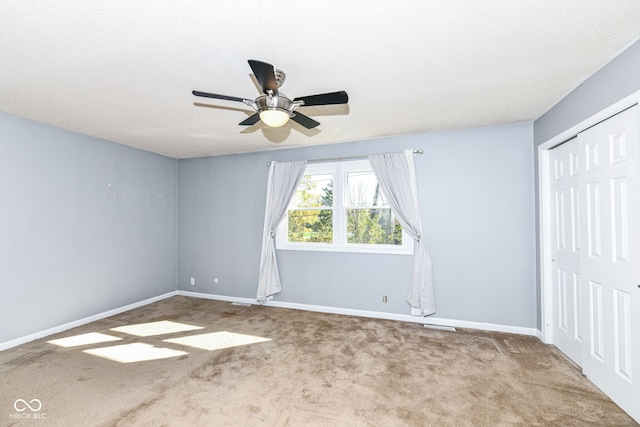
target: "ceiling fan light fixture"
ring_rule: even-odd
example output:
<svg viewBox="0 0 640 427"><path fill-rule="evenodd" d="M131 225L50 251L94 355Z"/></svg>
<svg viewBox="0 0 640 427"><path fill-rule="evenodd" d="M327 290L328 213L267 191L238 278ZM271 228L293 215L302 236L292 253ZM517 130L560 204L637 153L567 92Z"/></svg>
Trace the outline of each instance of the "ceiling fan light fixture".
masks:
<svg viewBox="0 0 640 427"><path fill-rule="evenodd" d="M245 103L256 112L238 124L242 126L254 126L259 120L269 127L280 127L286 124L290 119L307 129L312 129L320 125L320 123L303 114L296 111L298 107L340 104L347 104L349 95L344 91L326 93L290 99L285 96L279 89L286 77L284 72L275 68L270 64L255 60L247 60L264 95L258 96L255 100L193 90L192 95L204 97Z"/></svg>
<svg viewBox="0 0 640 427"><path fill-rule="evenodd" d="M267 108L259 111L260 120L270 127L280 127L287 123L290 116L288 111L283 109L277 108Z"/></svg>
<svg viewBox="0 0 640 427"><path fill-rule="evenodd" d="M287 97L281 94L274 96L270 94L268 95L262 95L256 99L256 107L261 121L270 127L280 127L288 122L291 113L295 107L294 103Z"/></svg>

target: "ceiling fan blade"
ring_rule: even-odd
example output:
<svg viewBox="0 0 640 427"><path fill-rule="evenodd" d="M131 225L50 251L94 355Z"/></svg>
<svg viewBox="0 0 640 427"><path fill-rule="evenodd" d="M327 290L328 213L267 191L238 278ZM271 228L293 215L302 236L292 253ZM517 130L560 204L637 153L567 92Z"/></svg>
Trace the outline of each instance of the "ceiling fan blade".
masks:
<svg viewBox="0 0 640 427"><path fill-rule="evenodd" d="M320 123L312 119L307 116L296 111L295 111L291 117L291 121L292 120L300 124L305 127L305 128L310 129L317 127Z"/></svg>
<svg viewBox="0 0 640 427"><path fill-rule="evenodd" d="M263 62L255 60L247 60L250 66L263 91L266 95L270 89L275 96L278 92L278 87L276 79L273 65Z"/></svg>
<svg viewBox="0 0 640 427"><path fill-rule="evenodd" d="M193 90L192 93L193 95L201 97L205 97L219 99L233 101L241 102L245 102L245 99L237 97L228 96L224 95L209 93L197 91Z"/></svg>
<svg viewBox="0 0 640 427"><path fill-rule="evenodd" d="M238 124L241 125L246 126L250 126L256 123L260 120L260 117L258 113L256 113L246 119L240 123Z"/></svg>
<svg viewBox="0 0 640 427"><path fill-rule="evenodd" d="M298 97L293 100L294 102L298 101L302 101L305 103L301 106L333 105L331 104L344 104L348 103L348 94L344 91L335 92L302 97Z"/></svg>

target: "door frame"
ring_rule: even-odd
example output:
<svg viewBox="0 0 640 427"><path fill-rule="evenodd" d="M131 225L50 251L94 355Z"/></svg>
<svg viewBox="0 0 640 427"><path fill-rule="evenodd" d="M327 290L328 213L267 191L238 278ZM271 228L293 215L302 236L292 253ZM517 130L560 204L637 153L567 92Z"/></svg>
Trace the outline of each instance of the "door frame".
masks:
<svg viewBox="0 0 640 427"><path fill-rule="evenodd" d="M540 298L541 306L540 310L541 322L540 339L547 344L554 344L553 329L553 307L551 247L552 238L551 229L551 195L549 175L549 162L550 150L573 138L586 129L597 124L618 113L640 103L640 90L639 90L582 121L541 144L537 147L538 169L538 222L539 232L538 236L539 246L539 257L540 263L538 272L540 280Z"/></svg>

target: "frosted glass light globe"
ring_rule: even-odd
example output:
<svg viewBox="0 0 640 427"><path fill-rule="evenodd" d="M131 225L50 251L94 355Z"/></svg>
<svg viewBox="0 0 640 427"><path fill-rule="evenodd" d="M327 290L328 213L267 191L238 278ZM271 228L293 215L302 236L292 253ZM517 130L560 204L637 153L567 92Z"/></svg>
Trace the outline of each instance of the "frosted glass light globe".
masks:
<svg viewBox="0 0 640 427"><path fill-rule="evenodd" d="M278 109L267 109L260 111L259 115L261 120L268 126L273 127L280 127L287 123L289 119L289 113L285 111Z"/></svg>

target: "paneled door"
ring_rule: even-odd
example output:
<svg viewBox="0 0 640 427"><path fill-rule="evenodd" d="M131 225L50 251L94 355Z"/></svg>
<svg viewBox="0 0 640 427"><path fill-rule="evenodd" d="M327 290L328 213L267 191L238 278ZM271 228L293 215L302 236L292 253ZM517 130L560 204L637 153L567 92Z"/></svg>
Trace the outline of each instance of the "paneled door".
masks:
<svg viewBox="0 0 640 427"><path fill-rule="evenodd" d="M552 226L552 284L554 320L553 325L554 344L577 364L582 366L583 339L582 295L584 287L581 280L580 267L580 258L582 244L580 222L580 185L579 181L580 159L578 140L575 138L550 151L549 167Z"/></svg>
<svg viewBox="0 0 640 427"><path fill-rule="evenodd" d="M581 248L579 277L583 285L582 301L583 341L581 365L586 376L631 416L640 422L640 151L638 109L636 105L578 134L578 159L582 167L579 171Z"/></svg>

